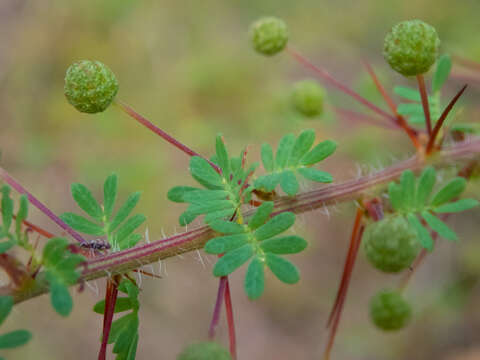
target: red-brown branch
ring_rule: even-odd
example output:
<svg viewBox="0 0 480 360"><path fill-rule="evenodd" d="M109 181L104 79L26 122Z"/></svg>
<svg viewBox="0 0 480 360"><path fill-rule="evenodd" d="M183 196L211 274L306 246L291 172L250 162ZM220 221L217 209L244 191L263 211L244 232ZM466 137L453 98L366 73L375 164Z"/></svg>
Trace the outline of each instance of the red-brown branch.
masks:
<svg viewBox="0 0 480 360"><path fill-rule="evenodd" d="M417 79L419 90L421 96L421 100L424 112L427 130L429 137L433 136L432 135L432 128L431 121L430 112L427 93L424 79L423 74L418 74L416 77Z"/></svg>
<svg viewBox="0 0 480 360"><path fill-rule="evenodd" d="M442 113L440 117L436 123L428 143L427 145L426 152L428 154L433 150L436 138L445 120L455 104L467 88L467 85L464 85L462 88L449 103Z"/></svg>

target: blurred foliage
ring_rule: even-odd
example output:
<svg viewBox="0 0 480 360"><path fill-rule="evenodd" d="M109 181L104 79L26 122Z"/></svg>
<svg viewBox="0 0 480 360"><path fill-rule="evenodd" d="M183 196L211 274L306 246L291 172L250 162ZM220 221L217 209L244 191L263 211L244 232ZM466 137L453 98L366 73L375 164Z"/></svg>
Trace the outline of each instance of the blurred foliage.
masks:
<svg viewBox="0 0 480 360"><path fill-rule="evenodd" d="M232 153L238 153L247 144L253 144L248 155L258 162L261 142L277 143L281 134L314 128L320 141L330 138L339 142L335 160L324 162L337 182L357 175L357 163L371 170L412 154L405 135L331 118L335 106L367 112L345 96L328 88L328 120L303 120L292 111L288 99L293 82L314 75L293 62L285 53L269 59L260 57L250 48L248 25L260 16L271 15L283 18L291 30L291 45L381 106L385 107L365 73L361 58L371 62L390 94L393 85L415 85L387 69L381 55L384 35L396 21L418 17L437 27L443 51L480 61L480 43L478 39L479 1L420 0L415 3L397 0L331 1L250 0L231 2L216 0L195 1L69 0L1 0L0 5L0 140L1 162L18 180L58 213L74 209L69 193L69 183L80 182L96 190L107 175L115 171L122 178L118 195L123 197L134 189L143 189L144 196L138 210L148 215L150 239L159 239L164 228L167 235L179 230L174 227L183 206L167 202L166 190L179 183L188 185L187 168L189 159L112 107L104 113L92 116L79 113L63 98L63 78L68 65L79 59L99 59L114 71L120 83L119 97L158 125L205 156L212 156L210 145L216 133L222 132ZM271 288L255 309L239 295L235 302L237 314L243 314L239 322L240 358L311 358L320 351L319 330L323 325L339 278L346 246L350 210L341 209L341 222L327 219L321 212L304 218L305 226L297 227L300 234L308 227L309 253L298 257L303 278L294 295L285 287ZM466 338L464 344L450 340L436 329L443 313L416 323L406 332L394 337L382 336L372 328L366 329L365 307L378 280L391 283L391 279L378 278L360 263L351 289L334 356L338 359L360 358L405 359L446 358L480 342L480 308L467 305L468 317L457 313L455 329ZM210 277L210 268L203 272L193 256L169 263L176 271L145 291L154 298L146 309L138 358L149 358L162 349L162 358L171 359L185 343L204 335L216 284ZM43 318L36 301L21 306L17 321L30 324L34 315L40 319L37 326L52 338L40 335L8 359L70 358L72 354L96 347L98 330L86 335L85 330L101 324L86 311L62 323ZM455 258L467 262L475 277L480 273L473 251L460 252L444 245L417 278L411 293L437 291L447 285L441 274L456 272ZM478 211L453 227L462 229L460 237L466 245L478 240ZM293 320L268 309L284 300L292 303L292 314L302 307L302 316ZM465 119L478 112L474 106L479 90L471 88L463 101ZM53 231L59 230L32 210L33 220ZM478 303L480 296L477 285L468 293ZM446 85L448 94L460 85L452 81ZM427 300L412 296L411 300L428 307ZM80 301L95 302L90 291ZM191 274L207 280L197 284ZM436 350L441 342L452 348ZM254 341L251 329L256 329Z"/></svg>

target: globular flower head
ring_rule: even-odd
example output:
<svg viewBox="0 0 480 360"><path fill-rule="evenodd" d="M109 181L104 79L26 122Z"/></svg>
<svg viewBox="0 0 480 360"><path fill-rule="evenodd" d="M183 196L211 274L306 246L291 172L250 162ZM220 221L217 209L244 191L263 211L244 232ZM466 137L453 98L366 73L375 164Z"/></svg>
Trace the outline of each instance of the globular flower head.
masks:
<svg viewBox="0 0 480 360"><path fill-rule="evenodd" d="M374 324L379 328L386 331L392 331L402 329L409 321L412 314L411 306L398 291L390 290L383 290L373 296L370 302L370 316Z"/></svg>
<svg viewBox="0 0 480 360"><path fill-rule="evenodd" d="M227 350L218 344L214 342L202 342L198 343L195 343L188 346L177 356L177 360L232 360L231 356Z"/></svg>
<svg viewBox="0 0 480 360"><path fill-rule="evenodd" d="M307 117L313 117L321 115L323 112L324 100L325 92L322 86L317 82L313 80L302 80L304 81L297 82L294 86L292 94L292 99L293 105L296 110L302 114Z"/></svg>
<svg viewBox="0 0 480 360"><path fill-rule="evenodd" d="M440 44L440 40L434 27L420 20L411 20L397 23L385 37L383 54L386 60L394 70L405 76L411 76L426 73L434 63L437 57Z"/></svg>
<svg viewBox="0 0 480 360"><path fill-rule="evenodd" d="M410 266L417 255L421 247L415 230L411 228L407 220L403 216L395 215L393 216L388 216L377 222L370 223L366 228L363 237L364 248L368 260L374 267L384 272L393 273L401 271Z"/></svg>
<svg viewBox="0 0 480 360"><path fill-rule="evenodd" d="M78 111L86 113L94 113L103 112L111 103L117 94L119 86L116 78L113 72L104 64L98 61L82 60L72 64L67 70L65 78L64 92L67 99Z"/></svg>
<svg viewBox="0 0 480 360"><path fill-rule="evenodd" d="M284 21L275 17L266 17L258 20L251 25L250 30L251 39L255 50L264 55L271 56L278 53L284 49L288 41L288 32L287 27Z"/></svg>

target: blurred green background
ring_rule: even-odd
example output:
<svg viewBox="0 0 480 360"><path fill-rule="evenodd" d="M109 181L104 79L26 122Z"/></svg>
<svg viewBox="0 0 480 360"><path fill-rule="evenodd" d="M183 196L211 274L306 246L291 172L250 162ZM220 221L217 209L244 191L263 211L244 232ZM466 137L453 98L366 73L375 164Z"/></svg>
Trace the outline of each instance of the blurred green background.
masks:
<svg viewBox="0 0 480 360"><path fill-rule="evenodd" d="M63 97L63 76L70 63L80 59L97 59L109 65L120 81L119 97L165 130L204 155L212 155L215 134L222 132L231 152L238 153L246 145L251 143L250 160L258 160L258 149L263 140L275 144L282 134L314 127L318 139L334 138L339 145L336 155L323 165L339 182L382 167L413 154L405 135L334 118L330 107L324 119L306 121L293 112L289 104L289 92L294 81L313 76L284 53L269 59L255 54L249 45L248 26L260 16L273 15L283 18L289 26L292 46L384 108L360 60L369 59L390 91L393 83L409 83L385 67L381 54L384 35L393 24L404 19L420 18L435 26L442 40L442 51L480 61L479 22L480 2L472 0L454 2L445 0L426 1L264 0L222 1L45 0L41 1L0 0L0 137L1 165L55 212L76 211L68 189L72 182L81 182L101 193L102 180L113 171L119 173L122 198L135 189L144 191L139 210L147 215L151 240L183 231L177 220L184 206L167 202L166 191L174 185L192 183L187 172L188 158L113 107L98 115L80 114ZM480 286L480 245L478 241L479 211L473 211L449 221L463 240L457 245L441 241L435 252L416 275L406 294L415 306L415 320L406 330L393 334L380 333L369 322L366 306L371 295L382 286L395 286L398 278L377 273L359 256L333 355L333 359L426 359L467 360L480 358ZM320 359L327 334L325 324L341 274L354 208L350 203L300 216L295 229L310 241L309 250L293 259L302 272L302 280L295 286L282 285L274 277L268 280L264 297L252 304L242 291L242 272L233 276L232 283L240 359ZM142 279L140 340L137 359L173 359L183 345L206 337L218 283L211 275L212 259L198 252L162 262L162 280ZM51 310L46 295L16 307L5 328L26 327L35 333L30 345L5 354L10 359L96 359L101 331L101 318L90 310L104 293L88 288L77 295L73 315L63 320ZM464 118L476 118L478 90L472 86L462 101ZM329 91L329 105L358 110L362 109L338 92ZM32 209L30 219L58 235L62 232L40 213ZM218 332L218 340L227 344L224 318ZM461 85L454 79L448 83L450 94ZM103 280L91 285L102 290ZM312 186L304 183L303 191ZM469 192L479 191L474 185Z"/></svg>

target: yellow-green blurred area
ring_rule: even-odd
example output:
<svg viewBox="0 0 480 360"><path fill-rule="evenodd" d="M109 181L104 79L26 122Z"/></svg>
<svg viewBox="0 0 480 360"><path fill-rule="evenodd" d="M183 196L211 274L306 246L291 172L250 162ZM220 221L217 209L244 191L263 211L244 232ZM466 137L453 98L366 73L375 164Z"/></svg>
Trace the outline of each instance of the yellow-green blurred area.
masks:
<svg viewBox="0 0 480 360"><path fill-rule="evenodd" d="M384 35L397 21L418 17L436 27L442 42L442 51L480 62L479 21L480 1L436 1L254 0L235 1L31 0L0 0L0 139L1 165L55 212L78 211L68 191L72 182L85 183L100 199L103 180L113 171L120 175L120 200L137 189L143 192L138 210L146 214L150 241L184 231L177 221L185 206L167 201L166 194L171 186L193 184L187 170L189 158L112 106L104 113L93 115L81 114L68 104L63 95L63 80L66 68L77 59L101 60L115 72L120 84L118 97L166 131L205 156L213 155L215 135L221 131L231 153L237 154L248 144L250 161L258 161L261 142L276 144L282 135L314 127L318 140L332 139L338 142L337 153L322 165L340 181L375 171L414 154L405 134L334 117L334 107L372 113L330 87L325 117L307 121L291 109L289 96L293 82L314 76L285 53L267 58L253 52L247 35L250 23L263 15L281 16L290 28L290 45L383 108L387 109L363 67L363 58L371 62L390 94L394 84L416 86L387 68L381 55ZM442 239L411 282L405 294L414 307L414 320L407 329L389 335L376 330L368 319L368 300L379 288L397 286L399 277L380 274L371 268L360 251L331 359L416 359L467 360L480 359L480 275L479 210L473 210L448 220L461 239L456 245ZM269 273L263 298L250 302L242 290L244 268L231 277L239 359L321 359L327 336L326 322L341 275L354 214L354 205L347 203L299 216L294 230L308 239L310 246L304 253L292 257L303 275L298 285L283 285ZM162 275L160 280L142 277L140 338L137 359L174 359L185 344L206 338L219 282L210 274L215 259L199 251L153 264L153 271ZM90 309L103 295L104 281L95 281L81 293L71 289L76 303L72 315L64 320L52 311L47 295L18 305L0 331L23 327L35 334L29 345L4 353L7 359L93 359L98 356L102 319ZM479 90L472 84L460 102L462 123L477 120ZM60 236L63 232L34 208L28 219ZM444 105L462 84L456 77L448 81ZM223 314L217 340L228 345L227 331ZM467 195L478 198L479 185L471 184ZM301 190L309 190L315 185L304 183Z"/></svg>

